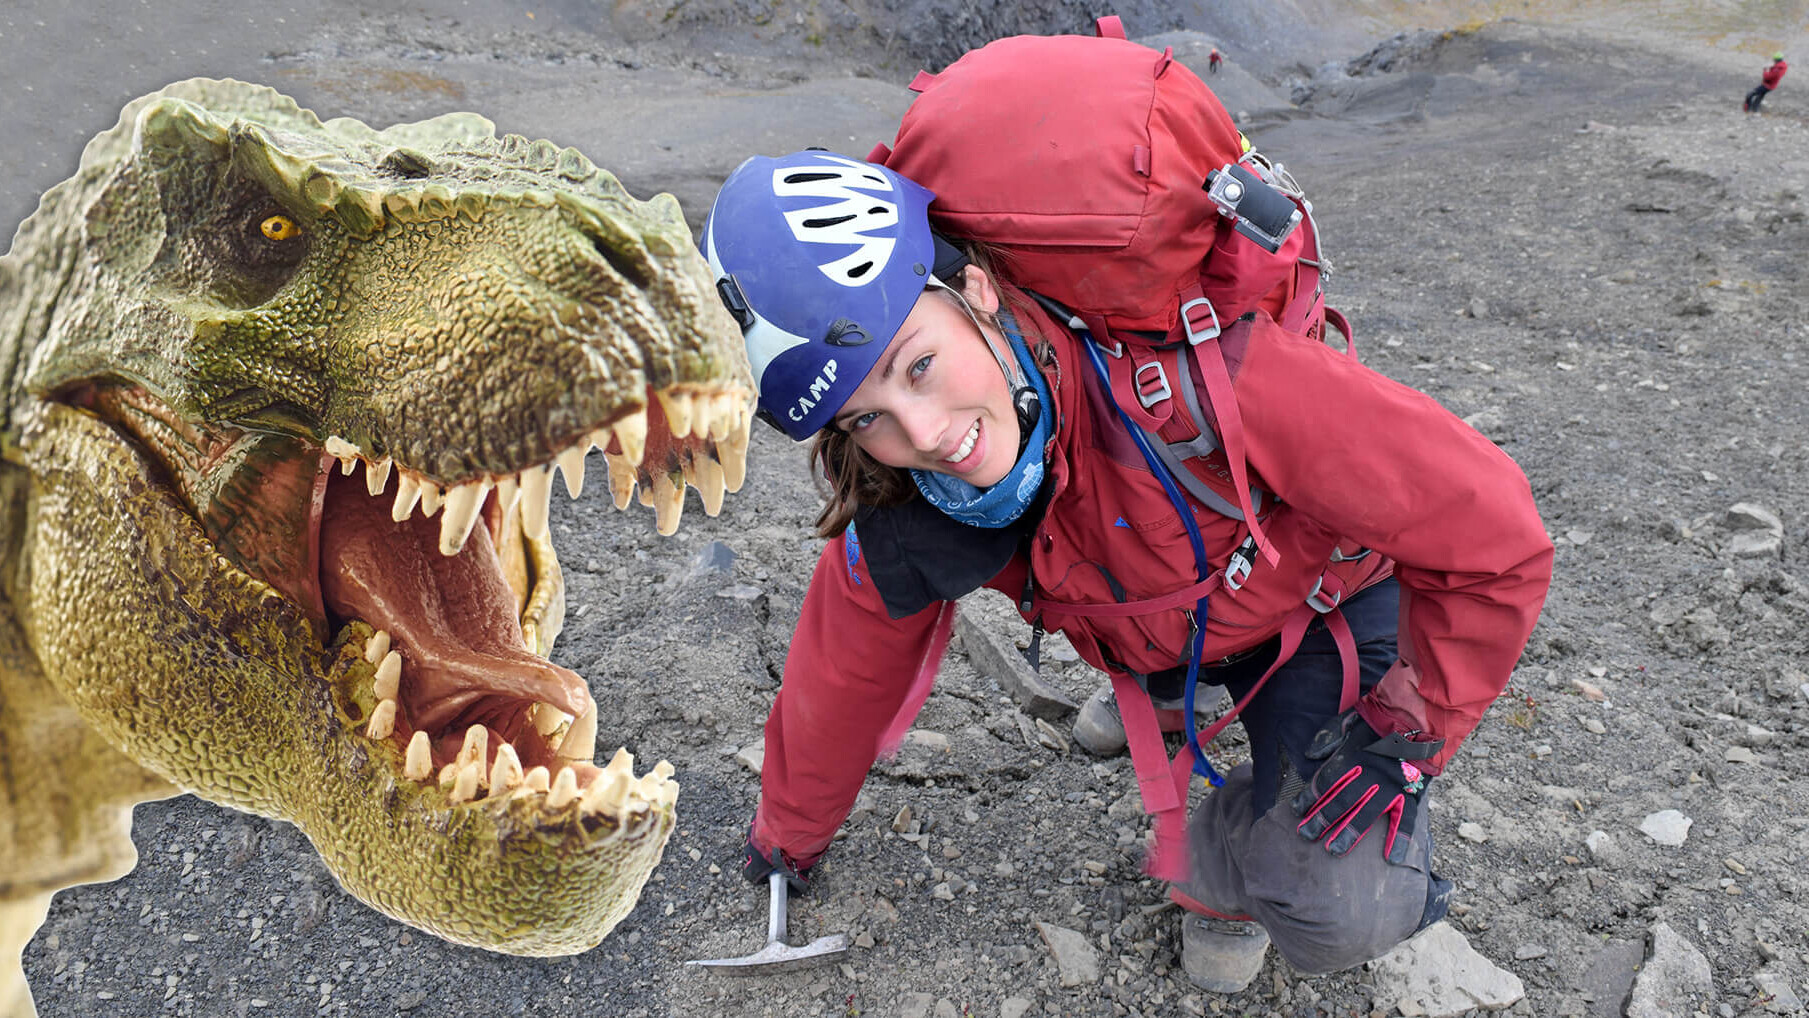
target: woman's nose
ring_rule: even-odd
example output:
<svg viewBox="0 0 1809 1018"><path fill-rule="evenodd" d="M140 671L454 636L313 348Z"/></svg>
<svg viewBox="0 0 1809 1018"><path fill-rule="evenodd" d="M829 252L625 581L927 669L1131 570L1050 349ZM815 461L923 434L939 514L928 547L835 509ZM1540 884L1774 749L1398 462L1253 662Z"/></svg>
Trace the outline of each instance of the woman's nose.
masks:
<svg viewBox="0 0 1809 1018"><path fill-rule="evenodd" d="M926 454L933 454L939 449L945 429L944 416L933 408L919 403L914 403L898 414L902 430L914 450Z"/></svg>

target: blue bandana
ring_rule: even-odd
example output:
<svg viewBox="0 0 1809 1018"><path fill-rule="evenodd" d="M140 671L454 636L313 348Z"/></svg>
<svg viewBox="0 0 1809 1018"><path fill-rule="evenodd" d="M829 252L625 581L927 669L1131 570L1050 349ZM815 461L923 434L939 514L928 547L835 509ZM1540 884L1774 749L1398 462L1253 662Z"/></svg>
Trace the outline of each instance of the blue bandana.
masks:
<svg viewBox="0 0 1809 1018"><path fill-rule="evenodd" d="M1007 475L989 488L980 489L949 474L911 469L911 475L922 495L932 506L959 522L990 529L1002 528L1019 519L1035 498L1046 473L1043 453L1053 423L1052 398L1048 386L1009 313L1000 313L1000 323L1021 368L1036 390L1041 408L1039 417L1022 454Z"/></svg>

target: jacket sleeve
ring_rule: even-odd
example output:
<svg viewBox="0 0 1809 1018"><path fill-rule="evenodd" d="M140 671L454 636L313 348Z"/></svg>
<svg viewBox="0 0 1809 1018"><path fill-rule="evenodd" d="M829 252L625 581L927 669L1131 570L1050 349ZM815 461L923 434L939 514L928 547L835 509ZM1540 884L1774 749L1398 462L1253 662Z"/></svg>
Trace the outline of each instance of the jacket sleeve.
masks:
<svg viewBox="0 0 1809 1018"><path fill-rule="evenodd" d="M1437 774L1506 685L1540 611L1550 582L1553 550L1523 473L1510 457L1427 395L1387 378L1326 345L1272 328L1273 333L1253 339L1235 389L1246 432L1249 461L1280 499L1341 536L1393 558L1401 589L1400 660L1359 704L1359 711L1380 732L1419 730L1446 743L1424 769Z"/></svg>
<svg viewBox="0 0 1809 1018"><path fill-rule="evenodd" d="M751 835L761 849L781 848L796 865L807 868L820 856L851 809L889 729L906 710L913 714L922 701L911 702L914 686L928 684L943 648L935 637L944 613L953 613L953 602L935 602L905 618L891 619L868 571L855 530L829 541L816 565L787 657L782 683L766 723L761 796Z"/></svg>

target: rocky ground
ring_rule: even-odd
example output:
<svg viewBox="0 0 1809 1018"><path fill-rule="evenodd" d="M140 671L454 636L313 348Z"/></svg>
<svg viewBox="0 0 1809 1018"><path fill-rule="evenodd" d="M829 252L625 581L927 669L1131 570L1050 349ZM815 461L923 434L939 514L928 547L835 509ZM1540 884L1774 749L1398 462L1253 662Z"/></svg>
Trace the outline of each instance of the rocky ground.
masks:
<svg viewBox="0 0 1809 1018"><path fill-rule="evenodd" d="M1809 573L1809 402L1801 394L1808 361L1809 120L1788 81L1759 118L1737 112L1750 60L1511 20L1395 39L1374 52L1253 69L1234 64L1223 91L1260 148L1286 163L1312 196L1336 271L1329 286L1370 366L1429 392L1507 449L1526 469L1558 551L1553 595L1508 689L1431 794L1440 870L1458 883L1451 920L1402 956L1365 969L1308 980L1273 958L1251 989L1228 998L1201 994L1178 972L1177 913L1139 872L1144 826L1127 760L1095 760L1069 745L1059 708L1033 718L1003 660L1029 633L1003 598L972 597L938 685L900 756L878 767L809 897L793 903L792 940L844 931L856 945L838 965L783 976L731 981L686 970L683 960L752 952L764 938L766 898L734 872L758 782L751 768L818 542L806 536L815 507L800 451L765 430L756 436L749 485L712 521L692 502L680 536L661 541L643 508L618 517L598 490L554 511L570 593L558 660L585 673L607 713L598 744L673 760L683 784L680 827L638 908L602 947L572 959L518 959L454 947L388 921L339 891L297 830L183 798L137 810L140 868L126 880L62 893L24 961L44 1015L896 1015L911 1018L1160 1015L1380 1016L1502 1008L1523 1016L1753 1016L1804 1012L1809 943L1801 913L1809 852ZM717 54L631 69L578 48L508 69L451 46L409 48L380 25L264 66L326 112L417 116L438 101L527 114L560 74L578 91L618 85L647 155L629 159L640 181L678 191L694 214L736 152L797 147L807 127L884 141L909 73L839 77L755 56ZM454 96L397 84L389 103L332 81L381 67L457 86ZM1042 678L1076 701L1100 680L1057 644ZM575 118L577 134L626 153L603 119ZM1189 60L1208 38L1183 32L1160 38ZM1446 974L1438 992L1407 982L1434 969ZM1221 764L1240 758L1234 738L1213 748ZM540 132L571 141L553 109Z"/></svg>

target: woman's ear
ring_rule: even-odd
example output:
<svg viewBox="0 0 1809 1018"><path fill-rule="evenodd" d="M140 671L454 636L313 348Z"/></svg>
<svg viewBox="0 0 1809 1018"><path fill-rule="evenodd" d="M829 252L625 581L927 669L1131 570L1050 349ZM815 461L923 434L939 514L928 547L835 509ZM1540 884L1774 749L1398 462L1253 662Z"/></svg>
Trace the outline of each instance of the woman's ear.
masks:
<svg viewBox="0 0 1809 1018"><path fill-rule="evenodd" d="M989 313L997 313L1001 306L1000 296L989 276L975 264L970 264L964 267L961 282L961 293L972 308Z"/></svg>

